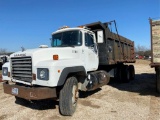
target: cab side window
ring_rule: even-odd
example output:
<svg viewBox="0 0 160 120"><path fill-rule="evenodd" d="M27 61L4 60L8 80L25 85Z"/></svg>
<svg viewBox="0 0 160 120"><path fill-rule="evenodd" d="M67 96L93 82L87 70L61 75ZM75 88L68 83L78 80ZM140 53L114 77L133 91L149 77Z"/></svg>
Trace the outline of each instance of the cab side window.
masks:
<svg viewBox="0 0 160 120"><path fill-rule="evenodd" d="M88 47L93 45L94 43L93 36L87 33L85 33L85 46L89 46Z"/></svg>

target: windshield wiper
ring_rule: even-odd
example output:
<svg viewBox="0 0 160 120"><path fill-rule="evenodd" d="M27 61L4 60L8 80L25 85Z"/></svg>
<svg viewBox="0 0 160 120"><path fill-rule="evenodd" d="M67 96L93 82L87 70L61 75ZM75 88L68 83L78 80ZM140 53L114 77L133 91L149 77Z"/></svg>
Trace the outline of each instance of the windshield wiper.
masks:
<svg viewBox="0 0 160 120"><path fill-rule="evenodd" d="M56 46L57 47L76 47L73 45L68 45L65 44Z"/></svg>

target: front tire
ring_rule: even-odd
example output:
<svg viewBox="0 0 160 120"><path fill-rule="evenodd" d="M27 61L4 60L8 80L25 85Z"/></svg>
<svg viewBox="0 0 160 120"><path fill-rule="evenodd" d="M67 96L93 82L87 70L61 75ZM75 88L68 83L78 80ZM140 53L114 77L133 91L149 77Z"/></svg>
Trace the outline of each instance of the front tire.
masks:
<svg viewBox="0 0 160 120"><path fill-rule="evenodd" d="M77 104L78 96L79 98L78 86L78 82L76 78L77 77L69 77L66 81L66 82L60 92L59 101L59 109L61 114L64 115L69 116L73 115L74 111L75 112Z"/></svg>

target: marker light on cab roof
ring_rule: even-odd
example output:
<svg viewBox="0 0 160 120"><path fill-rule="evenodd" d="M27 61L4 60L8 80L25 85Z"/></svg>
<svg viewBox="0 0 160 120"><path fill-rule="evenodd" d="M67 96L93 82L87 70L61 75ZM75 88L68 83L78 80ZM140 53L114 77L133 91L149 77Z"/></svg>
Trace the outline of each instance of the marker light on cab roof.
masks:
<svg viewBox="0 0 160 120"><path fill-rule="evenodd" d="M69 28L69 26L62 26L64 27L60 27L59 30L62 29Z"/></svg>

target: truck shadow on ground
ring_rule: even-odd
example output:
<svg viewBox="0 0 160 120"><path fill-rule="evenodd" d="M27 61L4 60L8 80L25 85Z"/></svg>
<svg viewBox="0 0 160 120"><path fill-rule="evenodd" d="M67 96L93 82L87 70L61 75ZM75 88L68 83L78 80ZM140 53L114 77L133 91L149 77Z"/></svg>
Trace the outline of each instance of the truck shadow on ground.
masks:
<svg viewBox="0 0 160 120"><path fill-rule="evenodd" d="M119 83L115 80L113 80L108 84L111 86L118 89L118 90L132 92L139 93L139 95L149 95L153 96L158 97L160 96L160 94L156 92L156 78L155 74L143 73L141 74L136 74L135 76L135 80L133 80L128 83Z"/></svg>
<svg viewBox="0 0 160 120"><path fill-rule="evenodd" d="M121 83L116 81L118 80L111 79L110 83L108 85L112 87L117 88L118 90L131 92L138 93L140 95L149 95L153 96L158 97L160 96L156 91L156 81L155 74L152 74L145 73L141 74L136 74L135 79L136 80L131 81L128 83ZM18 102L20 101L15 101L16 104L19 104L23 106L28 107L32 109L41 110L56 109L56 106L59 105L59 101L54 100L50 99L48 100L43 100L30 102L28 101L24 101ZM102 89L103 88L99 88L93 91L89 91L85 92L81 91L80 92L79 96L81 100L81 98L85 98L90 96L101 91Z"/></svg>
<svg viewBox="0 0 160 120"><path fill-rule="evenodd" d="M56 105L57 106L59 105L59 101L54 100L50 99L45 100L33 101L29 101L22 99L24 100L15 100L15 102L16 104L31 108L31 109L40 110L41 110L56 109ZM86 92L80 91L79 96L81 98L85 98L92 95L93 94L98 92L102 89L100 88L97 89L93 91L88 91Z"/></svg>
<svg viewBox="0 0 160 120"><path fill-rule="evenodd" d="M15 103L23 106L28 107L32 109L39 110L46 110L51 109L55 109L57 108L55 107L59 105L59 101L54 100L50 99L46 100L33 101L29 101L22 99L24 100L17 100L19 101L15 100ZM101 88L99 88L97 89L92 91L88 91L86 92L80 91L79 96L81 98L85 98L92 95L93 94L98 92L101 91Z"/></svg>
<svg viewBox="0 0 160 120"><path fill-rule="evenodd" d="M93 94L94 94L102 90L101 88L98 88L92 91L85 91L87 92L81 91L79 93L79 98L85 98L92 95Z"/></svg>
<svg viewBox="0 0 160 120"><path fill-rule="evenodd" d="M155 74L145 73L141 73L143 74L136 74L135 76L135 80L133 80L127 83L122 83L117 81L119 80L111 79L108 85L112 87L117 88L118 90L131 92L138 93L140 95L149 95L157 97L160 97L160 94L156 92L156 78ZM80 93L80 98L85 98L92 95L93 94L94 94L101 91L103 89L99 88L93 91L81 92Z"/></svg>
<svg viewBox="0 0 160 120"><path fill-rule="evenodd" d="M28 107L32 109L39 110L45 110L52 109L56 109L56 105L60 104L59 103L58 101L50 99L48 99L46 100L32 101L23 100L19 101L16 101L15 99L15 103L23 106Z"/></svg>

